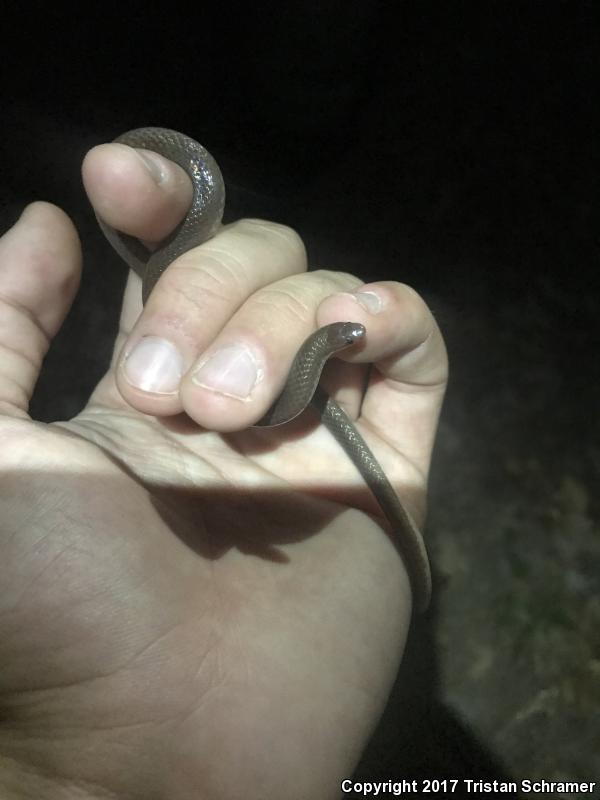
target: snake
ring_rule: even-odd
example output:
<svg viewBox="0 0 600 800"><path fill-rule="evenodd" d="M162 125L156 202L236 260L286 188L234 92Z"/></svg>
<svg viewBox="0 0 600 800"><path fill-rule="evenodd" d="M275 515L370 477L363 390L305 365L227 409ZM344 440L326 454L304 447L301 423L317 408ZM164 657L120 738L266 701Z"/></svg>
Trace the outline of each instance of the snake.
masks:
<svg viewBox="0 0 600 800"><path fill-rule="evenodd" d="M392 529L393 539L402 557L411 585L413 610L424 612L430 604L432 580L427 550L420 530L400 499L371 450L345 411L328 395L320 384L323 367L329 358L365 339L367 330L363 324L344 321L330 324L317 329L305 340L295 356L282 391L265 415L253 427L271 427L283 425L298 416L309 406L316 411L321 421L353 463L373 495ZM225 203L225 182L215 158L201 145L190 137L173 130L157 127L142 127L121 134L113 142L155 152L179 165L189 176L193 189L193 198L185 219L151 252L137 239L108 225L98 216L98 223L107 240L120 257L142 278L142 302L144 306L161 275L175 259L212 238L220 229Z"/></svg>

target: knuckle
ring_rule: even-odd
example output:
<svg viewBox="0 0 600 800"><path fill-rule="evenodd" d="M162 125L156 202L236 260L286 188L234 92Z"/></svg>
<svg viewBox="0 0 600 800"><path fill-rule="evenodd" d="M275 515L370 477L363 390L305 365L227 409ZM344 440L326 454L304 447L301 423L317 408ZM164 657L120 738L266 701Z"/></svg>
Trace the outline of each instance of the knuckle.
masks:
<svg viewBox="0 0 600 800"><path fill-rule="evenodd" d="M220 304L226 303L230 295L230 285L225 273L220 264L212 268L201 269L195 264L182 262L171 265L165 272L157 286L164 302L171 303L170 298L176 298L178 302L204 312L210 305L216 302Z"/></svg>
<svg viewBox="0 0 600 800"><path fill-rule="evenodd" d="M306 254L306 250L301 237L293 228L283 224L271 221L254 218L247 218L239 221L240 228L250 235L254 236L257 234L266 238L269 244L274 244L283 245L293 255L300 258L305 258Z"/></svg>
<svg viewBox="0 0 600 800"><path fill-rule="evenodd" d="M207 242L197 251L191 254L188 262L183 255L181 260L183 264L194 270L210 283L226 288L238 287L244 284L248 271L248 264L242 253L238 253L229 248L219 247L212 242Z"/></svg>
<svg viewBox="0 0 600 800"><path fill-rule="evenodd" d="M299 294L290 286L283 287L271 286L263 290L253 298L253 303L255 307L261 310L265 309L269 312L269 316L274 316L279 319L295 319L304 323L312 317L312 306L309 302L305 302Z"/></svg>
<svg viewBox="0 0 600 800"><path fill-rule="evenodd" d="M344 290L357 287L363 284L363 281L353 274L344 271L332 270L322 268L320 269L311 271L310 275L319 279L322 283L330 286L333 291Z"/></svg>

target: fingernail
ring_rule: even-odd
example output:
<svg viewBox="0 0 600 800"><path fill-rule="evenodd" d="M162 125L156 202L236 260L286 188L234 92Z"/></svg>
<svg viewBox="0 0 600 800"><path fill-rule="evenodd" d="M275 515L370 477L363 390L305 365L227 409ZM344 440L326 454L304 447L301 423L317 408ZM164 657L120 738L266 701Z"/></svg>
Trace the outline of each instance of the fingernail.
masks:
<svg viewBox="0 0 600 800"><path fill-rule="evenodd" d="M382 302L380 297L374 292L367 291L363 292L355 292L353 295L358 303L366 310L370 313L375 314L380 313L382 306Z"/></svg>
<svg viewBox="0 0 600 800"><path fill-rule="evenodd" d="M217 351L193 374L192 380L195 384L216 392L239 399L246 399L262 375L251 352L243 345L232 345Z"/></svg>
<svg viewBox="0 0 600 800"><path fill-rule="evenodd" d="M142 338L127 357L124 363L123 370L128 381L134 386L144 391L167 394L177 392L184 369L183 358L175 346L170 342L158 337L148 336Z"/></svg>
<svg viewBox="0 0 600 800"><path fill-rule="evenodd" d="M166 176L162 162L150 152L141 152L140 150L136 150L137 155L139 156L150 175L155 182L160 185L165 181Z"/></svg>

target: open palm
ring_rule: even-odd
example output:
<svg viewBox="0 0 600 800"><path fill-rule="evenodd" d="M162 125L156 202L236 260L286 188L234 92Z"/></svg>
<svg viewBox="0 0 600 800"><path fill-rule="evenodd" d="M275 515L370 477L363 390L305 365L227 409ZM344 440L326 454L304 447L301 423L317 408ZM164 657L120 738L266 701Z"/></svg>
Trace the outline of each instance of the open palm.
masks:
<svg viewBox="0 0 600 800"><path fill-rule="evenodd" d="M251 429L277 394L294 353L309 332L326 323L348 318L367 325L368 346L329 366L328 387L355 419L415 518L423 521L429 459L446 380L446 357L441 334L422 300L405 285L388 282L369 285L344 272L307 272L303 244L289 228L250 219L226 227L209 243L182 257L166 271L142 312L138 277L130 275L112 365L82 413L72 420L44 426L29 419L27 407L48 342L60 327L78 286L80 253L76 231L62 210L35 202L0 242L0 721L0 783L9 797L156 798L335 798L341 779L350 775L384 705L401 656L411 609L409 584L402 562L370 497L336 443L309 413L282 430ZM178 168L155 155L162 179L154 181L133 149L106 144L91 151L84 162L84 181L94 207L110 224L150 242L162 239L185 213L190 187ZM240 375L250 387L248 399L240 399L238 385L209 389L210 369L195 379L196 370L218 351L229 353L241 341L257 367L250 380L246 361ZM361 407L366 363L378 364Z"/></svg>

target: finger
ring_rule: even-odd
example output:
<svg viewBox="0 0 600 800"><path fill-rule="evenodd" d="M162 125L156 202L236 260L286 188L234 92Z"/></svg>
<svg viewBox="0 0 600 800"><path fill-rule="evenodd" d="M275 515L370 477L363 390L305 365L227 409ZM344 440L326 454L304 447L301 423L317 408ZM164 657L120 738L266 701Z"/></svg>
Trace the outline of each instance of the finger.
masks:
<svg viewBox="0 0 600 800"><path fill-rule="evenodd" d="M181 167L160 155L149 150L133 148L119 143L97 145L87 153L82 164L82 178L87 194L97 216L109 225L140 240L151 250L173 230L184 218L192 200L193 191L190 179ZM141 278L131 270L123 302L120 323L120 331L113 354L113 361L142 311L141 292Z"/></svg>
<svg viewBox="0 0 600 800"><path fill-rule="evenodd" d="M309 334L314 332L317 308L326 296L342 291L349 291L361 283L358 279L346 273L323 271L294 275L268 285L252 294L191 368L182 381L180 393L186 413L204 427L223 432L244 429L262 417L281 391L296 353Z"/></svg>
<svg viewBox="0 0 600 800"><path fill-rule="evenodd" d="M171 415L182 412L183 405L179 390L183 376L249 297L263 287L279 280L283 277L306 270L306 253L303 243L295 232L285 226L260 220L245 219L222 228L214 238L180 257L167 268L154 288L119 357L116 373L117 385L122 396L131 405L144 413L158 415Z"/></svg>
<svg viewBox="0 0 600 800"><path fill-rule="evenodd" d="M134 148L118 143L109 143L96 146L87 153L82 165L82 181L97 216L116 229L138 238L151 250L177 226L185 216L192 200L193 191L190 179L181 167L153 151ZM96 402L121 406L124 401L115 385L114 372L118 356L142 311L142 279L134 271L130 270L123 300L118 334L113 350L111 369L96 388L90 399L90 404Z"/></svg>
<svg viewBox="0 0 600 800"><path fill-rule="evenodd" d="M60 208L46 202L35 202L26 207L17 223L0 239L0 414L26 417L30 399L45 355L51 340L55 336L71 306L79 285L81 268L81 248L77 232L72 222Z"/></svg>
<svg viewBox="0 0 600 800"><path fill-rule="evenodd" d="M324 301L318 310L318 323L322 325L339 319L350 318L365 325L367 333L365 346L359 350L347 350L339 356L350 363L374 362L374 367L361 409L360 423L396 451L400 451L423 475L427 475L436 428L447 381L448 361L444 341L438 326L427 304L411 287L395 282L379 282L361 286L357 292L332 296ZM390 454L389 469L398 468L398 459Z"/></svg>
<svg viewBox="0 0 600 800"><path fill-rule="evenodd" d="M82 164L82 177L85 189L96 213L109 225L147 243L155 243L164 240L184 217L192 201L193 191L191 182L185 171L173 162L149 150L134 148L118 143L97 145L88 152Z"/></svg>

